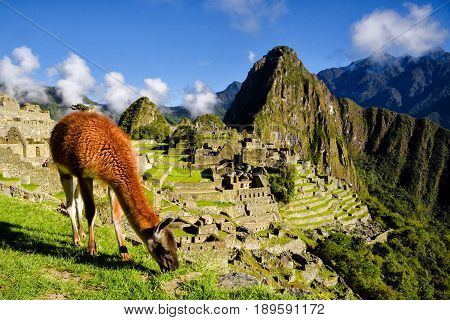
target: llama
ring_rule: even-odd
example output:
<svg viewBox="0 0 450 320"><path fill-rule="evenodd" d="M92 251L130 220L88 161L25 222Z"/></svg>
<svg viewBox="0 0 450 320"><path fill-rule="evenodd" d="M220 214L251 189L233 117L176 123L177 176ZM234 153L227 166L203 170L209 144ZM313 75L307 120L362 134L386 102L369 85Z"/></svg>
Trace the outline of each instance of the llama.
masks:
<svg viewBox="0 0 450 320"><path fill-rule="evenodd" d="M50 141L50 150L55 164L58 169L60 180L66 195L66 203L72 226L74 245L80 245L80 237L85 237L81 221L83 204L88 223L89 233L88 247L90 255L95 255L96 251L94 236L95 205L93 194L93 179L100 179L108 185L108 192L111 203L113 220L120 252L123 260L129 260L129 256L122 232L121 217L123 211L133 229L146 246L151 255L156 261L163 272L176 269L178 265L178 259L174 234L168 227L174 219L168 218L161 222L158 216L148 204L139 176L136 158L129 139L126 134L107 117L93 112L73 112L63 118L57 123L52 131ZM78 178L78 187L74 189L74 177Z"/></svg>

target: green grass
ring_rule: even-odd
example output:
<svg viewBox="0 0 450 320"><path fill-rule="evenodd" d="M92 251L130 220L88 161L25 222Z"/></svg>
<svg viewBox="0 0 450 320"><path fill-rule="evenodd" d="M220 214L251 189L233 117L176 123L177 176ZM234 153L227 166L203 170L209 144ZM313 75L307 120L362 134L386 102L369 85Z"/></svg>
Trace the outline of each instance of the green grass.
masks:
<svg viewBox="0 0 450 320"><path fill-rule="evenodd" d="M166 165L159 164L148 170L146 171L152 174L152 178L155 179L160 179L170 166Z"/></svg>
<svg viewBox="0 0 450 320"><path fill-rule="evenodd" d="M193 169L191 174L189 169L186 169L174 168L171 174L167 177L166 182L198 182L202 181L201 170Z"/></svg>
<svg viewBox="0 0 450 320"><path fill-rule="evenodd" d="M150 205L153 205L154 203L154 192L146 188L144 188L144 191L147 199Z"/></svg>
<svg viewBox="0 0 450 320"><path fill-rule="evenodd" d="M172 212L176 212L181 210L180 207L174 204L169 206L168 206L161 209L162 214L163 213Z"/></svg>
<svg viewBox="0 0 450 320"><path fill-rule="evenodd" d="M38 189L40 185L31 183L29 184L21 184L21 187L27 190L32 192Z"/></svg>
<svg viewBox="0 0 450 320"><path fill-rule="evenodd" d="M57 199L61 200L65 200L66 196L65 198L65 194L64 191L59 191L61 192L57 192L52 195Z"/></svg>
<svg viewBox="0 0 450 320"><path fill-rule="evenodd" d="M68 218L56 212L56 205L50 209L46 205L4 196L0 196L0 291L0 299L38 299L60 297L71 299L168 299L173 297L161 289L164 283L193 271L200 271L203 275L196 280L183 283L179 289L183 292L180 297L186 299L288 299L294 297L278 293L267 285L229 291L218 289L216 284L218 273L207 269L198 264L188 264L181 261L180 267L177 271L163 274L159 272L159 268L143 246L127 246L134 261L127 263L122 262L119 256L113 226L96 226L96 236L98 255L93 258L88 255L86 245L77 248L72 245L70 222Z"/></svg>
<svg viewBox="0 0 450 320"><path fill-rule="evenodd" d="M20 179L18 178L6 178L2 176L4 175L0 173L0 181L3 182L14 182L12 183L20 181Z"/></svg>

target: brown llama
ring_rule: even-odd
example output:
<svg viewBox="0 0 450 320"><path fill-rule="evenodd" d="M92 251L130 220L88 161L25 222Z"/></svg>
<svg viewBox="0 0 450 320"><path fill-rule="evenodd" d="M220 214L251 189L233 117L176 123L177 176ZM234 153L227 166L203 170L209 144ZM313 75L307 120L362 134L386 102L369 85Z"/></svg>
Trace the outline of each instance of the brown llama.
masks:
<svg viewBox="0 0 450 320"><path fill-rule="evenodd" d="M146 246L152 257L156 260L162 271L175 270L178 266L175 237L168 226L174 219L168 218L161 222L158 216L147 202L138 172L136 157L132 148L130 140L125 133L108 118L99 114L91 112L73 112L60 120L55 126L51 134L50 143L51 154L59 172L60 178L66 197L68 212L72 223L73 239L75 245L80 245L80 236L85 237L81 222L83 202L89 229L89 237L88 246L91 256L97 252L94 237L95 204L93 194L93 179L99 179L108 184L108 192L111 203L113 220L120 252L124 261L129 259L122 232L121 217L123 210L131 226ZM74 188L73 176L78 179L78 187ZM77 226L77 216L79 227Z"/></svg>

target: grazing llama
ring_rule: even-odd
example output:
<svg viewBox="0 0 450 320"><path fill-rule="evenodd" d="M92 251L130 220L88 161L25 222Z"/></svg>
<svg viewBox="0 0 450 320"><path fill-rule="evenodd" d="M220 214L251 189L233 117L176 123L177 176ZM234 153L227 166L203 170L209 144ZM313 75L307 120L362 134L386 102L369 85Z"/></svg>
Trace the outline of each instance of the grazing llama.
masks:
<svg viewBox="0 0 450 320"><path fill-rule="evenodd" d="M72 223L73 239L75 245L80 245L80 237L86 237L81 224L83 202L89 229L89 237L88 246L91 256L97 252L94 237L95 204L93 194L93 179L99 179L108 184L108 192L111 203L113 220L120 252L124 261L129 259L122 232L121 217L123 210L131 226L146 246L152 257L156 260L162 271L175 270L178 266L175 237L168 226L174 219L168 218L161 222L158 216L147 202L138 172L136 157L133 151L129 138L107 117L91 112L73 112L62 119L56 124L51 134L50 143L51 154L59 172L60 178L66 197L68 212ZM78 178L78 185L75 190L73 177Z"/></svg>

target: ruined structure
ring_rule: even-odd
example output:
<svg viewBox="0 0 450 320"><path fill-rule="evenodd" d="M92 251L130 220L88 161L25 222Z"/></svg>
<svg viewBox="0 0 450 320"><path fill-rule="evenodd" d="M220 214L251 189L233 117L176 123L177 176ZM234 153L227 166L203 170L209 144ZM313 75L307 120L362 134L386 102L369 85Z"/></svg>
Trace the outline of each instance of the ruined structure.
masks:
<svg viewBox="0 0 450 320"><path fill-rule="evenodd" d="M44 111L37 105L25 104L22 108L15 99L4 94L0 94L0 148L9 149L14 153L19 155L21 159L36 164L40 164L49 157L49 147L48 143L51 131L55 123L51 118L48 111Z"/></svg>
<svg viewBox="0 0 450 320"><path fill-rule="evenodd" d="M0 94L0 174L5 178L9 179L8 184L28 185L33 184L41 188L41 190L52 193L59 189L59 181L55 168L49 167L49 141L50 133L55 123L50 117L48 111L44 111L37 105L26 104L21 107L15 99L4 94Z"/></svg>

